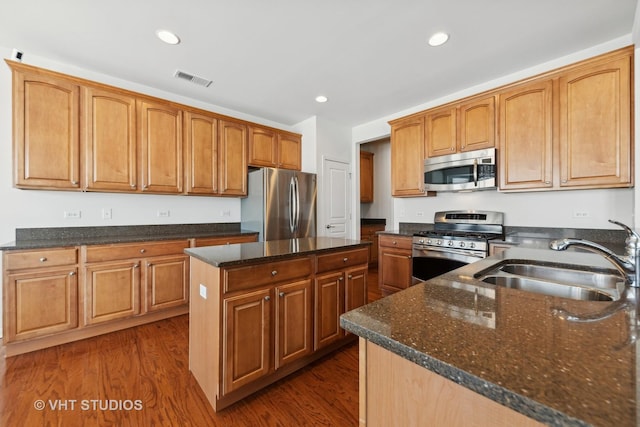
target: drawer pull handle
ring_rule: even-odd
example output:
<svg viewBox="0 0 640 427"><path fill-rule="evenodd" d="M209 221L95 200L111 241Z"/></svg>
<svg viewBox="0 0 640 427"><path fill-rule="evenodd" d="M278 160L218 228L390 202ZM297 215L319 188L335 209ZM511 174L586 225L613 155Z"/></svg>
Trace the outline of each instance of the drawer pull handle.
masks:
<svg viewBox="0 0 640 427"><path fill-rule="evenodd" d="M273 270L271 273L272 276L276 276L278 274L277 270Z"/></svg>
<svg viewBox="0 0 640 427"><path fill-rule="evenodd" d="M69 276L75 276L76 274L76 272L73 272L73 271L69 273Z"/></svg>
<svg viewBox="0 0 640 427"><path fill-rule="evenodd" d="M270 301L270 296L265 296L264 299L266 301Z"/></svg>
<svg viewBox="0 0 640 427"><path fill-rule="evenodd" d="M146 249L140 249L140 252L141 254L146 252Z"/></svg>
<svg viewBox="0 0 640 427"><path fill-rule="evenodd" d="M348 261L348 257L344 257L343 260L344 264L345 263Z"/></svg>
<svg viewBox="0 0 640 427"><path fill-rule="evenodd" d="M46 257L42 257L38 260L41 262L46 262L47 260L47 258Z"/></svg>
<svg viewBox="0 0 640 427"><path fill-rule="evenodd" d="M285 293L284 292L280 292L279 295L280 297L284 297L285 295Z"/></svg>

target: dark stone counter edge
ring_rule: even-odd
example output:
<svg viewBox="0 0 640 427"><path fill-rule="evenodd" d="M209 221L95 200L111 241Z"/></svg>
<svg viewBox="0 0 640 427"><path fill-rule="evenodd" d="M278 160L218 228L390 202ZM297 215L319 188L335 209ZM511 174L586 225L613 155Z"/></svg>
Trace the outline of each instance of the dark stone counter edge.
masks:
<svg viewBox="0 0 640 427"><path fill-rule="evenodd" d="M346 330L431 371L460 385L500 404L547 425L557 427L588 427L591 425L528 398L490 382L479 378L453 366L418 351L401 343L356 324L341 316L340 323L341 327Z"/></svg>
<svg viewBox="0 0 640 427"><path fill-rule="evenodd" d="M255 231L241 229L239 224L232 223L212 224L186 224L164 225L123 226L101 227L71 227L67 228L19 229L15 232L18 240L0 245L0 251L21 250L88 245L96 245L118 243L130 243L151 241L170 240L247 235L258 235Z"/></svg>
<svg viewBox="0 0 640 427"><path fill-rule="evenodd" d="M206 257L201 256L197 253L187 249L184 250L185 253L208 264L221 268L236 266L267 263L279 260L282 260L328 252L335 252L347 248L365 247L369 246L373 243L369 241L362 241L358 243L346 244L343 246L337 246L329 248L317 249L299 252L275 255L256 257L231 261L216 261Z"/></svg>
<svg viewBox="0 0 640 427"><path fill-rule="evenodd" d="M364 225L386 225L386 219L384 218L361 218L360 223L361 221L361 226Z"/></svg>

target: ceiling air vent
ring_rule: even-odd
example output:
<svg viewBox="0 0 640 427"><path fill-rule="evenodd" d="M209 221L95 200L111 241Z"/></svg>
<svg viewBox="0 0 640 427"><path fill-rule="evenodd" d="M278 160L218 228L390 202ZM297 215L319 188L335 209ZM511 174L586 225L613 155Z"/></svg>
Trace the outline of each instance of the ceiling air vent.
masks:
<svg viewBox="0 0 640 427"><path fill-rule="evenodd" d="M185 80L198 85L206 87L210 86L213 81L197 76L193 75L183 71L176 70L174 77Z"/></svg>

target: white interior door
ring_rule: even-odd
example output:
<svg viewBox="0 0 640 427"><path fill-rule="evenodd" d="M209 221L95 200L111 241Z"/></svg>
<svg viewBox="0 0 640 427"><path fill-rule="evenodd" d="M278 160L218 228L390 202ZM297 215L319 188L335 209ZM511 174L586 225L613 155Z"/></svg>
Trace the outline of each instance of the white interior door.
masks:
<svg viewBox="0 0 640 427"><path fill-rule="evenodd" d="M323 176L325 192L324 215L324 235L330 237L338 237L345 238L349 237L349 226L351 217L350 186L350 164L334 160L324 159L323 164Z"/></svg>

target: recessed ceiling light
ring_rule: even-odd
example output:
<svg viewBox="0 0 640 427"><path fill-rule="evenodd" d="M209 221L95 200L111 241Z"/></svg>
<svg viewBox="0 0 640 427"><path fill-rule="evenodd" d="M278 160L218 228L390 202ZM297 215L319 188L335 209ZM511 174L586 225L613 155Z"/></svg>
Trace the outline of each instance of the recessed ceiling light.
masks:
<svg viewBox="0 0 640 427"><path fill-rule="evenodd" d="M441 32L437 32L430 37L428 42L430 46L439 46L445 43L449 39L449 35L447 33Z"/></svg>
<svg viewBox="0 0 640 427"><path fill-rule="evenodd" d="M320 95L315 98L316 103L317 102L320 103L324 103L328 101L328 99L327 97L323 95Z"/></svg>
<svg viewBox="0 0 640 427"><path fill-rule="evenodd" d="M157 30L156 33L157 37L164 42L168 44L176 45L180 43L180 38L175 34L167 30Z"/></svg>

